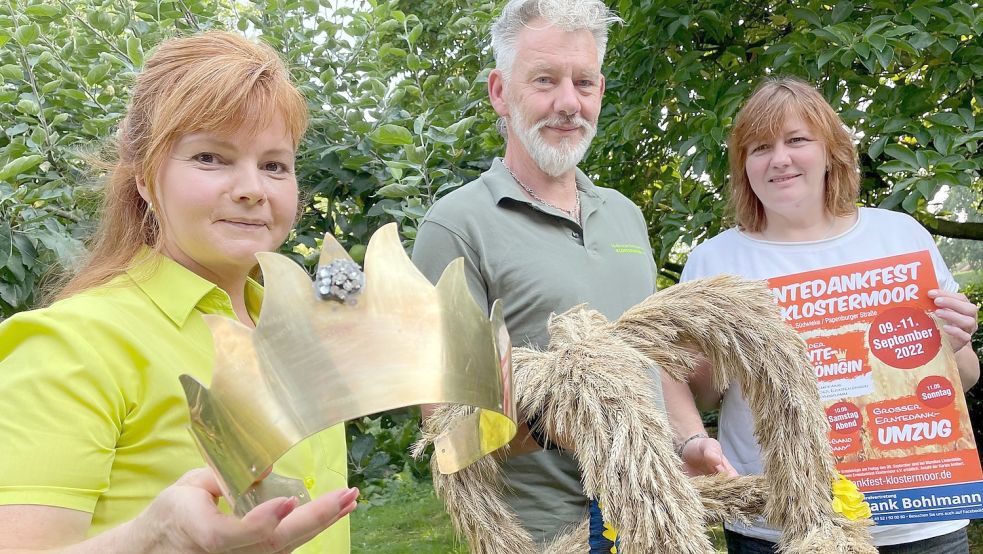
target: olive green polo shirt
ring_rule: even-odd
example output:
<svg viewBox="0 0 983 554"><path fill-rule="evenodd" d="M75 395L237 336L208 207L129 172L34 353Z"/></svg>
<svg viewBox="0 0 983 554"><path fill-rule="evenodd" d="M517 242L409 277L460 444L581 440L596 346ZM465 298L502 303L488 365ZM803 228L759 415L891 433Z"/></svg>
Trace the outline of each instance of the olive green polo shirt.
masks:
<svg viewBox="0 0 983 554"><path fill-rule="evenodd" d="M430 209L419 228L413 252L413 262L434 283L450 261L463 256L469 286L478 303L488 312L495 299L503 299L506 324L514 345L544 348L548 345L547 321L551 313L561 313L583 302L612 320L656 291L656 270L644 219L638 207L616 190L597 187L578 169L575 180L581 197L582 225L561 212L530 199L518 185L499 158L477 179L439 199ZM581 487L579 470L573 458L557 451L541 451L507 460L503 468L508 483L507 500L537 541L548 540L568 526L579 523L585 515L587 503ZM653 375L661 408L661 384L656 371Z"/></svg>
<svg viewBox="0 0 983 554"><path fill-rule="evenodd" d="M19 313L0 324L0 499L0 505L29 504L62 507L92 513L89 537L133 519L164 489L189 470L206 465L189 433L189 411L178 375L185 373L210 384L214 357L211 334L201 314L215 314L235 318L227 293L170 259L144 249L142 261L106 285L85 291L41 309ZM344 424L323 431L289 451L274 467L278 473L304 479L313 497L347 485ZM347 517L300 549L305 552L349 552L349 528ZM258 319L263 287L251 280L246 285L246 306L254 320Z"/></svg>

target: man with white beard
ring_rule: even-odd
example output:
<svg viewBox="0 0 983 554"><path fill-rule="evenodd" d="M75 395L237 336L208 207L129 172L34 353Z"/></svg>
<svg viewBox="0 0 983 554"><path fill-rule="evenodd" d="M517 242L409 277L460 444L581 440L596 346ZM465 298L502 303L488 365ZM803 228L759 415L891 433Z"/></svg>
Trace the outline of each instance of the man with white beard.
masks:
<svg viewBox="0 0 983 554"><path fill-rule="evenodd" d="M495 299L503 298L505 320L514 345L544 348L548 345L547 321L551 313L560 313L585 302L612 320L656 290L656 270L643 215L633 203L614 189L597 187L577 167L594 137L604 88L601 66L606 46L608 25L619 20L600 0L510 0L492 29L492 45L497 66L488 77L489 96L507 140L504 158L496 158L488 171L435 203L419 228L412 259L430 280L436 282L449 262L463 256L469 286L478 303L488 311ZM579 469L572 457L542 440L524 424L503 462L507 500L533 537L543 543L584 518L587 502L581 486ZM653 367L656 396L661 403L662 391L689 395L687 387L670 380L660 385L661 373ZM716 440L699 438L708 445L688 450L720 453ZM710 456L701 462L711 472L727 462Z"/></svg>

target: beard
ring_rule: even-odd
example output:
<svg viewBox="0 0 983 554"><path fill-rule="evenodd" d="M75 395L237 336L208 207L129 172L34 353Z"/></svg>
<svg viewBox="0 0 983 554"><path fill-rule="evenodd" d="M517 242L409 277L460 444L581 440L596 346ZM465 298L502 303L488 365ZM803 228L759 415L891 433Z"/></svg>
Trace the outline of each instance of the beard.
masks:
<svg viewBox="0 0 983 554"><path fill-rule="evenodd" d="M596 125L577 114L570 116L553 115L528 125L526 115L520 104L509 101L509 110L512 115L508 119L509 125L532 159L542 171L553 177L557 177L575 168L585 155L596 133ZM547 142L541 133L542 127L570 127L575 126L583 129L583 136L579 139L572 137L564 137L558 145L553 145Z"/></svg>

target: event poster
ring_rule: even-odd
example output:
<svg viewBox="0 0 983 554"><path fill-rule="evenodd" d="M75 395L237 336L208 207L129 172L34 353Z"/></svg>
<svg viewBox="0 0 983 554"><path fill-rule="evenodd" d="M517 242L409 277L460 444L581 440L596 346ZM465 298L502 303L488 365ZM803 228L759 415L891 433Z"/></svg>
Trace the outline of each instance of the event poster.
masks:
<svg viewBox="0 0 983 554"><path fill-rule="evenodd" d="M983 517L983 474L953 353L944 340L940 325L928 314L935 308L926 291L939 287L929 252L924 251L812 271L768 280L785 319L804 337L815 371L820 395L831 428L829 437L839 471L857 484L868 500L877 524L897 524Z"/></svg>

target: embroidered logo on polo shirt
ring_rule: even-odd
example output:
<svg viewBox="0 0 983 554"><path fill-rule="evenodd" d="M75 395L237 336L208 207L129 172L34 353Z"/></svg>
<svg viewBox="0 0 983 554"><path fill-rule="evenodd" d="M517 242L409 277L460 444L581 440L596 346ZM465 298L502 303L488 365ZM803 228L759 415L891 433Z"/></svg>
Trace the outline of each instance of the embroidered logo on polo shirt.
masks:
<svg viewBox="0 0 983 554"><path fill-rule="evenodd" d="M615 251L620 254L644 254L645 252L644 248L641 246L633 244L611 244L611 246Z"/></svg>

